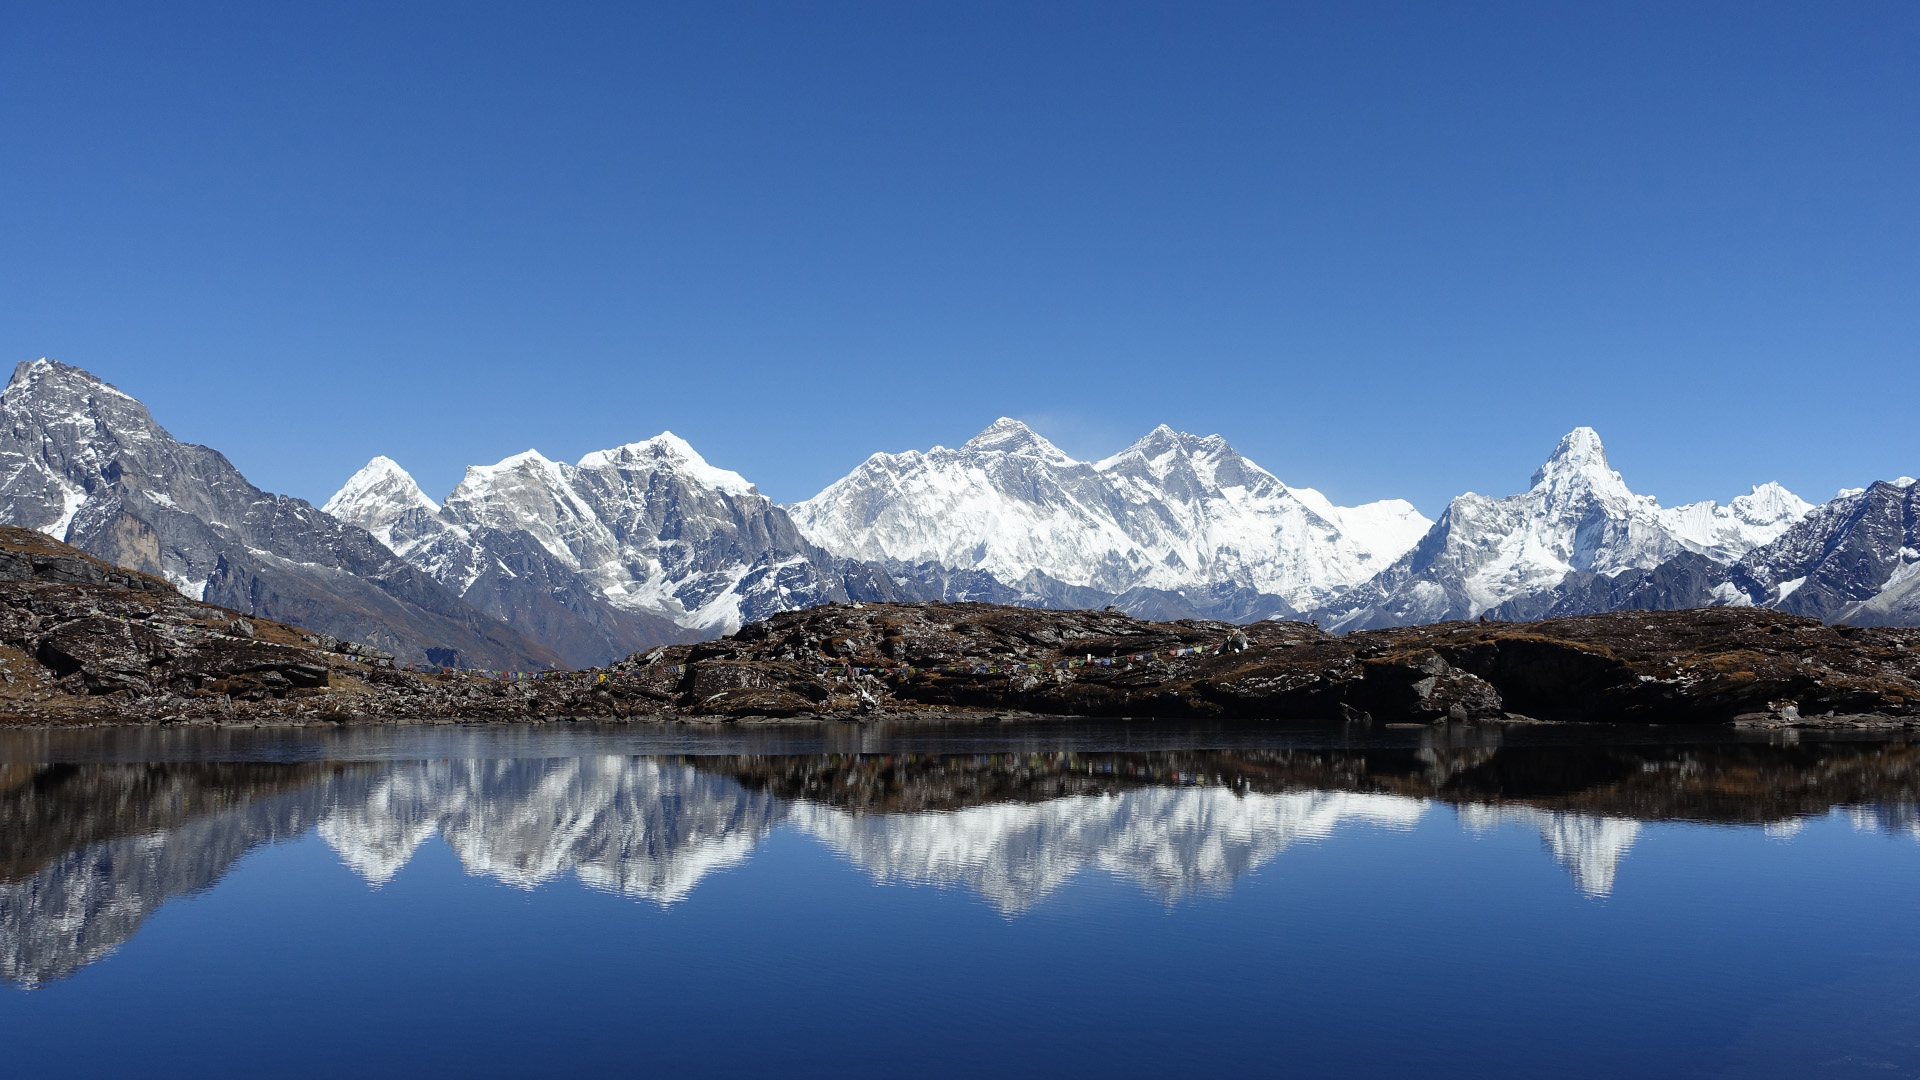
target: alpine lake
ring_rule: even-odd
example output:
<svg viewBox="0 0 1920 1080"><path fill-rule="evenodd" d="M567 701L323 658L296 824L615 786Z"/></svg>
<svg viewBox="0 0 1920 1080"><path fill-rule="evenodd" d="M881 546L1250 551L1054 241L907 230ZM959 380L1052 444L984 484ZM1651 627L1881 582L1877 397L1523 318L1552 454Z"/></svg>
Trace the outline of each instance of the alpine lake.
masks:
<svg viewBox="0 0 1920 1080"><path fill-rule="evenodd" d="M1068 721L942 727L877 724L742 728L577 725L17 730L0 734L0 1023L10 1077L714 1076L1891 1077L1920 1075L1920 737L1569 726L1333 730Z"/></svg>

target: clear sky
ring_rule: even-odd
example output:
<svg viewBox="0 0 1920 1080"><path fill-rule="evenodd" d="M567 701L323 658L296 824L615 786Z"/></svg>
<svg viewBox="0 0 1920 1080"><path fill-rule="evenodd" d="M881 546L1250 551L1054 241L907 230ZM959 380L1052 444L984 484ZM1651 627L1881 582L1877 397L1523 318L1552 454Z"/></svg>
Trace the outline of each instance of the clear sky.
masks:
<svg viewBox="0 0 1920 1080"><path fill-rule="evenodd" d="M1121 4L446 4L8 4L0 7L0 359L55 356L139 395L177 436L219 447L259 485L320 501L372 454L394 456L438 498L464 469L533 447L562 460L671 429L781 501L807 497L874 451L958 444L1003 413L1023 418L1079 456L1107 455L1159 423L1224 437L1282 478L1348 502L1400 495L1434 515L1460 490L1512 493L1569 426L1595 425L1631 486L1670 502L1730 496L1774 478L1816 501L1874 478L1920 473L1920 3Z"/></svg>

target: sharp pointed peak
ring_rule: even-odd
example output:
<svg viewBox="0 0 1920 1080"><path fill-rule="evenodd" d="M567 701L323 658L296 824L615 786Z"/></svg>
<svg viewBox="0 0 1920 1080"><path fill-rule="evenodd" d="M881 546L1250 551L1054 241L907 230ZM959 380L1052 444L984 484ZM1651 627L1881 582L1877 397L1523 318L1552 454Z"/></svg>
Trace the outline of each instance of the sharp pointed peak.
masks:
<svg viewBox="0 0 1920 1080"><path fill-rule="evenodd" d="M1775 480L1752 486L1750 493L1730 499L1730 505L1741 506L1775 507L1802 514L1812 508L1810 504Z"/></svg>
<svg viewBox="0 0 1920 1080"><path fill-rule="evenodd" d="M390 504L399 503L424 507L437 512L440 506L424 493L412 476L394 460L383 455L376 455L350 478L321 508L324 512L338 516L351 515L370 500Z"/></svg>
<svg viewBox="0 0 1920 1080"><path fill-rule="evenodd" d="M1549 460L1565 460L1583 462L1594 460L1603 466L1606 461L1604 446L1598 432L1590 426L1577 426L1561 438Z"/></svg>
<svg viewBox="0 0 1920 1080"><path fill-rule="evenodd" d="M1580 426L1573 429L1563 436L1546 462L1532 475L1532 486L1536 488L1557 478L1575 475L1583 475L1611 486L1624 486L1617 473L1613 472L1608 462L1603 444L1596 430L1587 426Z"/></svg>

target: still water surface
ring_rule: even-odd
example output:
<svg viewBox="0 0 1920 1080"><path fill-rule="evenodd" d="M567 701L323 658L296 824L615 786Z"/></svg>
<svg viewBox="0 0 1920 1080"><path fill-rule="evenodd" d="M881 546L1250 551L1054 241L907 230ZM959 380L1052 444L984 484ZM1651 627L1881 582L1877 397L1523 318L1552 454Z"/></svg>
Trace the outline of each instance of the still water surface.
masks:
<svg viewBox="0 0 1920 1080"><path fill-rule="evenodd" d="M14 733L0 737L0 1072L16 1076L421 1075L1135 1076L1229 1071L1262 1076L1920 1076L1920 742L1877 739L1781 742L1679 732L1421 731L1358 736L1254 729L1057 726L734 733L498 727L416 730Z"/></svg>

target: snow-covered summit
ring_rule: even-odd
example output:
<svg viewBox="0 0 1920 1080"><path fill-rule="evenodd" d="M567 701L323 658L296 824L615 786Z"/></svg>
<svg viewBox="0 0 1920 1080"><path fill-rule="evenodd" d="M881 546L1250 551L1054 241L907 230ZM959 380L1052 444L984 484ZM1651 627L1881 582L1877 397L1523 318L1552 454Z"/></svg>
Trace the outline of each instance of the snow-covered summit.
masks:
<svg viewBox="0 0 1920 1080"><path fill-rule="evenodd" d="M863 560L984 572L1008 587L1041 580L1118 596L1134 589L1167 590L1222 587L1251 590L1297 608L1365 579L1411 546L1430 524L1408 503L1397 501L1341 509L1311 489L1291 488L1238 453L1217 435L1198 437L1161 426L1117 454L1097 462L1077 461L1018 421L1003 417L960 448L875 455L813 498L787 508L809 539L835 554Z"/></svg>
<svg viewBox="0 0 1920 1080"><path fill-rule="evenodd" d="M1072 458L1023 422L1003 416L963 445L962 450L977 453L993 452L1020 455L1037 458L1060 464L1072 463Z"/></svg>
<svg viewBox="0 0 1920 1080"><path fill-rule="evenodd" d="M590 452L581 458L576 467L583 470L654 468L669 468L688 476L704 486L733 495L745 495L755 491L753 486L736 472L711 466L686 440L668 431L652 438L611 449Z"/></svg>
<svg viewBox="0 0 1920 1080"><path fill-rule="evenodd" d="M365 528L390 549L397 549L397 542L392 532L394 524L410 513L436 515L440 506L426 495L411 475L395 461L384 456L375 456L321 507L323 512Z"/></svg>
<svg viewBox="0 0 1920 1080"><path fill-rule="evenodd" d="M528 449L491 465L474 465L438 507L397 466L382 457L361 471L328 503L328 510L366 528L403 558L480 608L556 642L571 663L603 663L649 643L729 631L779 610L850 598L834 558L809 546L787 517L738 473L712 466L684 440L669 433L585 455L573 466ZM856 575L884 593L891 585L860 570Z"/></svg>
<svg viewBox="0 0 1920 1080"><path fill-rule="evenodd" d="M1660 510L1661 520L1684 546L1723 563L1731 563L1755 548L1771 542L1811 512L1815 507L1774 481L1753 487L1750 494L1735 497L1725 506L1709 501Z"/></svg>
<svg viewBox="0 0 1920 1080"><path fill-rule="evenodd" d="M1532 491L1541 493L1543 501L1549 505L1563 506L1589 495L1605 499L1624 502L1640 498L1632 493L1619 473L1610 467L1601 438L1593 428L1581 425L1564 436L1546 462L1533 472L1530 483Z"/></svg>
<svg viewBox="0 0 1920 1080"><path fill-rule="evenodd" d="M1550 607L1557 590L1574 572L1607 575L1654 567L1686 551L1727 564L1783 532L1807 513L1810 506L1776 484L1763 485L1723 506L1708 501L1664 510L1654 498L1634 493L1608 463L1603 444L1594 429L1580 426L1563 437L1525 492L1499 499L1471 493L1456 498L1420 543L1377 578L1325 608L1320 615L1341 630L1469 618L1497 609L1503 617L1537 617Z"/></svg>

